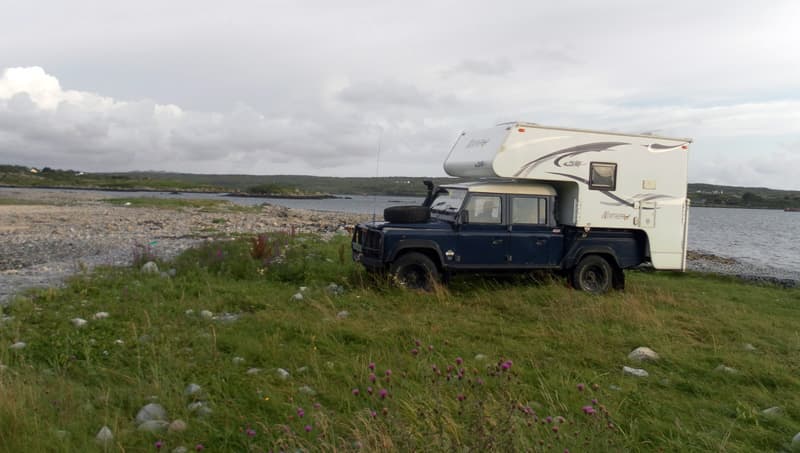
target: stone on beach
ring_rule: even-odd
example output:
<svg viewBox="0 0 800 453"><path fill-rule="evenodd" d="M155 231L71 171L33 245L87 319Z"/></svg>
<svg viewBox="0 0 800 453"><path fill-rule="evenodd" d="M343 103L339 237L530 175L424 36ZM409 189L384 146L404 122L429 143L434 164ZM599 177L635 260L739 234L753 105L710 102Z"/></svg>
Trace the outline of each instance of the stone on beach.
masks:
<svg viewBox="0 0 800 453"><path fill-rule="evenodd" d="M627 375L638 377L647 377L650 375L649 374L646 370L642 369L633 368L625 366L623 366L623 373Z"/></svg>
<svg viewBox="0 0 800 453"><path fill-rule="evenodd" d="M77 328L81 328L85 326L85 325L89 322L84 319L80 318L73 318L72 320L71 318L71 323Z"/></svg>
<svg viewBox="0 0 800 453"><path fill-rule="evenodd" d="M276 372L278 375L278 377L284 380L288 379L291 376L289 372L286 370L282 368L278 368L276 371Z"/></svg>
<svg viewBox="0 0 800 453"><path fill-rule="evenodd" d="M98 320L100 320L108 318L110 316L108 312L102 311L103 312L98 312L93 315L93 319Z"/></svg>
<svg viewBox="0 0 800 453"><path fill-rule="evenodd" d="M147 261L141 268L141 272L147 274L157 274L160 272L156 263L152 261Z"/></svg>
<svg viewBox="0 0 800 453"><path fill-rule="evenodd" d="M103 426L98 432L95 438L96 442L102 445L110 443L114 437L112 432L108 426Z"/></svg>
<svg viewBox="0 0 800 453"><path fill-rule="evenodd" d="M141 424L145 422L154 420L165 421L167 420L167 414L164 408L160 404L154 403L149 403L140 409L136 416L136 420L137 424Z"/></svg>
<svg viewBox="0 0 800 453"><path fill-rule="evenodd" d="M9 346L9 349L15 350L19 350L23 349L28 345L24 342L19 341L21 342L16 342L13 344Z"/></svg>
<svg viewBox="0 0 800 453"><path fill-rule="evenodd" d="M176 419L170 423L168 427L168 431L173 432L182 432L186 430L187 426L186 422L180 419Z"/></svg>
<svg viewBox="0 0 800 453"><path fill-rule="evenodd" d="M768 408L761 411L762 414L766 416L772 417L779 416L783 414L783 412L782 408L777 406L773 406L773 407Z"/></svg>
<svg viewBox="0 0 800 453"><path fill-rule="evenodd" d="M160 420L148 420L138 425L137 429L140 431L150 432L152 433L161 432L167 429L169 425L168 421Z"/></svg>
<svg viewBox="0 0 800 453"><path fill-rule="evenodd" d="M738 374L738 370L734 368L726 366L727 365L721 364L717 367L716 367L714 371L719 372L731 374Z"/></svg>
<svg viewBox="0 0 800 453"><path fill-rule="evenodd" d="M214 313L208 310L203 310L200 312L200 316L205 319L212 319L214 315L212 314Z"/></svg>
<svg viewBox="0 0 800 453"><path fill-rule="evenodd" d="M197 394L201 392L203 388L199 385L194 383L190 383L185 389L184 394L188 396L192 396Z"/></svg>
<svg viewBox="0 0 800 453"><path fill-rule="evenodd" d="M295 293L291 298L292 300L299 301L303 300L304 298L303 294L298 292L299 293Z"/></svg>

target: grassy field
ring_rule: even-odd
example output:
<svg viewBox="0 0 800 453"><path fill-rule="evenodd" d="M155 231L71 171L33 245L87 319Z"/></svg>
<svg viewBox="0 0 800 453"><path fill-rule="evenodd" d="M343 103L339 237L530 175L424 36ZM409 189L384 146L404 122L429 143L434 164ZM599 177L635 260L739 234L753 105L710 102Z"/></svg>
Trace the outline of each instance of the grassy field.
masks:
<svg viewBox="0 0 800 453"><path fill-rule="evenodd" d="M108 268L73 278L66 288L43 290L16 298L4 311L0 336L0 449L4 451L171 451L178 446L209 451L579 451L773 451L787 448L800 423L800 290L750 284L707 275L631 272L626 291L595 297L570 290L559 280L457 278L450 286L431 293L408 292L371 279L350 261L346 236L327 241L314 237L270 236L256 244L247 239L209 243L169 263L159 262L161 270L174 269L174 276L141 273L139 266ZM133 421L141 407L153 401L163 405L170 421L181 419L189 425L185 431L142 432ZM649 346L662 356L658 362L632 363L626 355L637 346ZM649 378L622 375L622 365L647 369ZM103 425L109 427L115 438L104 445L94 439ZM767 417L761 410L779 405L782 414ZM185 394L189 383L201 386L199 393ZM83 328L72 324L74 317L89 321ZM107 319L92 319L100 311L110 314ZM15 342L26 342L23 349L10 349ZM736 371L715 371L722 364Z"/></svg>

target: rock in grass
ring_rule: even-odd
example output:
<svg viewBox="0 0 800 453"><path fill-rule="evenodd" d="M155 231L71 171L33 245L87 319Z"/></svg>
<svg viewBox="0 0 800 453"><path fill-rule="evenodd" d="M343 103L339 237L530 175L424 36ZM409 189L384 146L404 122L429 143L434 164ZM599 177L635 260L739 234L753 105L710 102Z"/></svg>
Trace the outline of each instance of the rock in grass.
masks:
<svg viewBox="0 0 800 453"><path fill-rule="evenodd" d="M744 351L753 352L757 351L757 348L750 343L745 343L743 346Z"/></svg>
<svg viewBox="0 0 800 453"><path fill-rule="evenodd" d="M288 371L282 368L278 368L276 371L278 377L284 380L289 379L291 375L290 374Z"/></svg>
<svg viewBox="0 0 800 453"><path fill-rule="evenodd" d="M192 309L188 309L185 311L185 315L190 316L194 315L194 310Z"/></svg>
<svg viewBox="0 0 800 453"><path fill-rule="evenodd" d="M655 361L660 358L658 354L650 348L641 346L635 349L629 353L628 357L630 360L641 361Z"/></svg>
<svg viewBox="0 0 800 453"><path fill-rule="evenodd" d="M627 375L638 377L647 377L650 375L649 374L646 370L642 369L633 368L625 366L623 366L623 373Z"/></svg>
<svg viewBox="0 0 800 453"><path fill-rule="evenodd" d="M208 310L203 310L200 312L200 316L205 319L212 319L213 317L213 312L212 312Z"/></svg>
<svg viewBox="0 0 800 453"><path fill-rule="evenodd" d="M298 292L299 293L296 293L290 298L295 301L300 301L304 299L304 298L303 294Z"/></svg>
<svg viewBox="0 0 800 453"><path fill-rule="evenodd" d="M186 447L182 446L178 446L172 450L172 453L187 453L188 451L188 449Z"/></svg>
<svg viewBox="0 0 800 453"><path fill-rule="evenodd" d="M337 317L339 319L345 319L349 317L349 312L345 310L338 312Z"/></svg>
<svg viewBox="0 0 800 453"><path fill-rule="evenodd" d="M792 438L792 442L791 443L793 448L798 448L796 447L800 446L800 432L799 432Z"/></svg>
<svg viewBox="0 0 800 453"><path fill-rule="evenodd" d="M201 392L202 390L201 386L197 384L193 383L190 383L185 389L184 394L188 396L192 396L197 394Z"/></svg>
<svg viewBox="0 0 800 453"><path fill-rule="evenodd" d="M106 319L110 316L108 312L103 312L105 311L96 313L93 315L93 319L98 320Z"/></svg>
<svg viewBox="0 0 800 453"><path fill-rule="evenodd" d="M311 396L315 396L317 393L314 389L309 386L303 386L298 389L300 393Z"/></svg>
<svg viewBox="0 0 800 453"><path fill-rule="evenodd" d="M245 362L245 359L242 357L237 356L232 358L232 362L235 364L241 364Z"/></svg>
<svg viewBox="0 0 800 453"><path fill-rule="evenodd" d="M96 442L99 444L104 445L108 444L112 441L114 437L112 432L109 427L103 426L99 431L96 436Z"/></svg>
<svg viewBox="0 0 800 453"><path fill-rule="evenodd" d="M141 272L147 274L157 274L160 272L156 263L152 261L147 261L141 268Z"/></svg>
<svg viewBox="0 0 800 453"><path fill-rule="evenodd" d="M28 345L24 342L16 342L8 347L10 348L8 349L15 350L19 350L23 349Z"/></svg>
<svg viewBox="0 0 800 453"><path fill-rule="evenodd" d="M783 414L783 409L777 406L773 406L773 407L768 408L761 411L763 415L770 417L774 417L779 416Z"/></svg>
<svg viewBox="0 0 800 453"><path fill-rule="evenodd" d="M333 295L340 295L344 293L344 288L341 286L334 283L330 283L326 288L327 291Z"/></svg>
<svg viewBox="0 0 800 453"><path fill-rule="evenodd" d="M137 430L141 431L153 433L162 432L168 427L169 423L163 420L148 420L138 425Z"/></svg>
<svg viewBox="0 0 800 453"><path fill-rule="evenodd" d="M483 354L478 354L473 358L477 361L482 361L486 360L487 356Z"/></svg>
<svg viewBox="0 0 800 453"><path fill-rule="evenodd" d="M306 286L301 286L298 288L300 292L306 292L308 289L308 287Z"/></svg>
<svg viewBox="0 0 800 453"><path fill-rule="evenodd" d="M731 374L738 374L738 370L734 368L722 364L717 367L716 367L714 371L719 372L721 372Z"/></svg>
<svg viewBox="0 0 800 453"><path fill-rule="evenodd" d="M168 429L169 432L182 432L186 430L187 426L186 422L180 419L175 420L169 424Z"/></svg>
<svg viewBox="0 0 800 453"><path fill-rule="evenodd" d="M74 318L70 320L73 325L77 328L81 328L85 326L85 325L89 322L84 319L80 318Z"/></svg>
<svg viewBox="0 0 800 453"><path fill-rule="evenodd" d="M209 415L213 412L211 408L209 408L206 402L202 401L198 401L192 403L187 406L187 408L190 412L195 414L199 416L204 416Z"/></svg>
<svg viewBox="0 0 800 453"><path fill-rule="evenodd" d="M149 403L140 409L136 417L136 423L141 424L147 421L157 420L160 421L167 421L167 416L166 412L162 406L158 404L154 403Z"/></svg>

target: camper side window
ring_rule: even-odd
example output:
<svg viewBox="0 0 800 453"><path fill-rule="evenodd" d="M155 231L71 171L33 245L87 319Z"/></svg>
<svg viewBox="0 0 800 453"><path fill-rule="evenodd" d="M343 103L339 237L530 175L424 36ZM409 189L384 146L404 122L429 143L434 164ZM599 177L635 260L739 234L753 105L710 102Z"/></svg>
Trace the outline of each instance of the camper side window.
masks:
<svg viewBox="0 0 800 453"><path fill-rule="evenodd" d="M614 191L616 188L616 182L617 164L613 163L590 162L589 190L593 190Z"/></svg>
<svg viewBox="0 0 800 453"><path fill-rule="evenodd" d="M469 223L475 223L498 224L502 223L501 200L500 196L471 196L467 204L466 208L469 212Z"/></svg>
<svg viewBox="0 0 800 453"><path fill-rule="evenodd" d="M512 197L511 210L512 224L547 224L547 202L545 198L535 197Z"/></svg>

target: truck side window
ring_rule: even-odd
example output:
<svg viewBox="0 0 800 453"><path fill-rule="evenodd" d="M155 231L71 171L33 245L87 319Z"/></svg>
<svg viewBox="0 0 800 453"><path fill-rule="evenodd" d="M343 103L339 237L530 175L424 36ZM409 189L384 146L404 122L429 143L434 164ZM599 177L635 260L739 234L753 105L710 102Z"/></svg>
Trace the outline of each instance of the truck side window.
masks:
<svg viewBox="0 0 800 453"><path fill-rule="evenodd" d="M547 199L539 197L513 197L511 206L512 224L547 224Z"/></svg>
<svg viewBox="0 0 800 453"><path fill-rule="evenodd" d="M595 190L614 191L616 188L616 182L617 164L612 163L590 162L589 190Z"/></svg>
<svg viewBox="0 0 800 453"><path fill-rule="evenodd" d="M469 222L473 223L498 224L502 223L501 200L500 196L492 196L476 195L470 197L469 201L466 208L469 212Z"/></svg>

